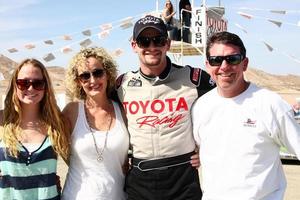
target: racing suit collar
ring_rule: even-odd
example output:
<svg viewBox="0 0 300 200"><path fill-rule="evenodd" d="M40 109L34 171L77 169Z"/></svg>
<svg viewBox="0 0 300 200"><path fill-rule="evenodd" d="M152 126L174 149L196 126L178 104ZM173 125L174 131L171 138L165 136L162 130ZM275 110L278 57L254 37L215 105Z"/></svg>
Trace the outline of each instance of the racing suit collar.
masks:
<svg viewBox="0 0 300 200"><path fill-rule="evenodd" d="M158 76L149 76L145 74L140 70L142 69L139 69L139 71L142 77L143 77L148 80L163 80L167 78L170 72L171 66L172 65L171 61L167 55L166 57L167 61L167 65L163 72Z"/></svg>

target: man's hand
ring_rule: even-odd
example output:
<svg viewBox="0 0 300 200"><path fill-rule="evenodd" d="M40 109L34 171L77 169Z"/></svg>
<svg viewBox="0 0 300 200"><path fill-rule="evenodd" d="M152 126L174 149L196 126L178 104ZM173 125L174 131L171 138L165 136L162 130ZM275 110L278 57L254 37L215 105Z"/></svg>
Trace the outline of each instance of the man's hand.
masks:
<svg viewBox="0 0 300 200"><path fill-rule="evenodd" d="M61 185L60 176L56 175L56 182L58 193L61 194L62 186Z"/></svg>
<svg viewBox="0 0 300 200"><path fill-rule="evenodd" d="M197 169L200 167L200 163L199 154L198 152L195 152L195 154L191 156L191 162L190 160L191 165Z"/></svg>
<svg viewBox="0 0 300 200"><path fill-rule="evenodd" d="M126 158L122 166L122 170L124 175L126 175L131 167L131 163L129 159L130 158Z"/></svg>

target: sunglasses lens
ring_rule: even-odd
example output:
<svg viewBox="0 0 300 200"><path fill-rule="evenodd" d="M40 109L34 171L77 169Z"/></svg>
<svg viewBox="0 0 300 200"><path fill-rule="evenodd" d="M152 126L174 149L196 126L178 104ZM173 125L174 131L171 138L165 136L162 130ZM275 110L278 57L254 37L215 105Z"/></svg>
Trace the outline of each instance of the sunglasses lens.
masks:
<svg viewBox="0 0 300 200"><path fill-rule="evenodd" d="M228 64L235 65L240 64L242 60L242 56L239 54L235 55L232 55L226 56L226 60Z"/></svg>
<svg viewBox="0 0 300 200"><path fill-rule="evenodd" d="M167 42L167 38L163 36L156 36L154 37L138 37L136 41L139 47L142 48L148 48L150 45L151 41L153 41L155 47L161 47L165 46Z"/></svg>
<svg viewBox="0 0 300 200"><path fill-rule="evenodd" d="M97 78L101 78L104 74L105 71L102 69L97 69L92 72L93 77Z"/></svg>
<svg viewBox="0 0 300 200"><path fill-rule="evenodd" d="M23 91L24 90L28 89L30 86L30 82L27 80L21 79L17 79L16 83L18 88L19 89Z"/></svg>
<svg viewBox="0 0 300 200"><path fill-rule="evenodd" d="M82 74L78 75L79 80L84 83L90 80L91 76L91 75L95 78L99 78L103 77L103 76L105 72L105 70L103 69L95 69L94 71L90 72L83 72Z"/></svg>
<svg viewBox="0 0 300 200"><path fill-rule="evenodd" d="M43 80L32 80L32 82L31 82L34 89L39 90L44 90L45 88L45 81Z"/></svg>
<svg viewBox="0 0 300 200"><path fill-rule="evenodd" d="M210 56L208 59L209 64L212 66L221 66L224 59L227 63L231 65L236 65L240 64L243 59L243 56L240 54L236 54L236 55L220 56Z"/></svg>
<svg viewBox="0 0 300 200"><path fill-rule="evenodd" d="M156 36L158 37L153 37L152 40L155 46L157 47L161 47L165 46L166 42L167 42L167 38L163 36Z"/></svg>
<svg viewBox="0 0 300 200"><path fill-rule="evenodd" d="M78 76L81 82L82 81L88 81L89 80L91 75L90 74L89 72L85 72L79 75Z"/></svg>
<svg viewBox="0 0 300 200"><path fill-rule="evenodd" d="M23 91L23 90L27 90L31 86L36 90L44 90L45 88L45 81L43 80L37 80L31 79L33 80L25 79L17 79L16 83L18 88L19 89Z"/></svg>
<svg viewBox="0 0 300 200"><path fill-rule="evenodd" d="M149 37L138 37L136 41L139 47L142 48L148 48L150 46L151 40Z"/></svg>
<svg viewBox="0 0 300 200"><path fill-rule="evenodd" d="M210 56L208 59L210 65L213 66L220 66L221 65L223 61L223 57L221 56Z"/></svg>

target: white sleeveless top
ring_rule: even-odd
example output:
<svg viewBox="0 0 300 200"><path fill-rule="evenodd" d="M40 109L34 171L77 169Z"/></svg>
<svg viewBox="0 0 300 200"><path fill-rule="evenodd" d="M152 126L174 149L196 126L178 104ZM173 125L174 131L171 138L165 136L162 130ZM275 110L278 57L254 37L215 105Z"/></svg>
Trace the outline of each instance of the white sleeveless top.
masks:
<svg viewBox="0 0 300 200"><path fill-rule="evenodd" d="M116 120L115 124L108 133L107 138L107 145L102 155L104 159L100 162L96 160L97 156L92 134L87 123L83 102L79 102L79 108L77 120L72 135L72 139L70 163L66 180L62 195L62 200L125 200L125 194L123 190L125 177L122 171L122 166L127 155L129 144L129 136L122 117L120 109L117 103L113 102L114 109L116 114ZM100 131L94 130L94 134L99 151L101 153L105 139L106 131Z"/></svg>

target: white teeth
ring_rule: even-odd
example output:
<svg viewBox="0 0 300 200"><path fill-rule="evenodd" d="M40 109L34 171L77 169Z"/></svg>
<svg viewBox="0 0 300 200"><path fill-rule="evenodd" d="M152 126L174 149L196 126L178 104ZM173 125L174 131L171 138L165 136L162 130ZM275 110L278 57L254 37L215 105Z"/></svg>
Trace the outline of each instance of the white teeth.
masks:
<svg viewBox="0 0 300 200"><path fill-rule="evenodd" d="M229 77L233 74L219 74L223 77Z"/></svg>
<svg viewBox="0 0 300 200"><path fill-rule="evenodd" d="M35 94L28 94L25 96L31 97L35 97L37 95Z"/></svg>
<svg viewBox="0 0 300 200"><path fill-rule="evenodd" d="M100 88L100 86L98 85L96 85L90 88L93 90L95 90Z"/></svg>

